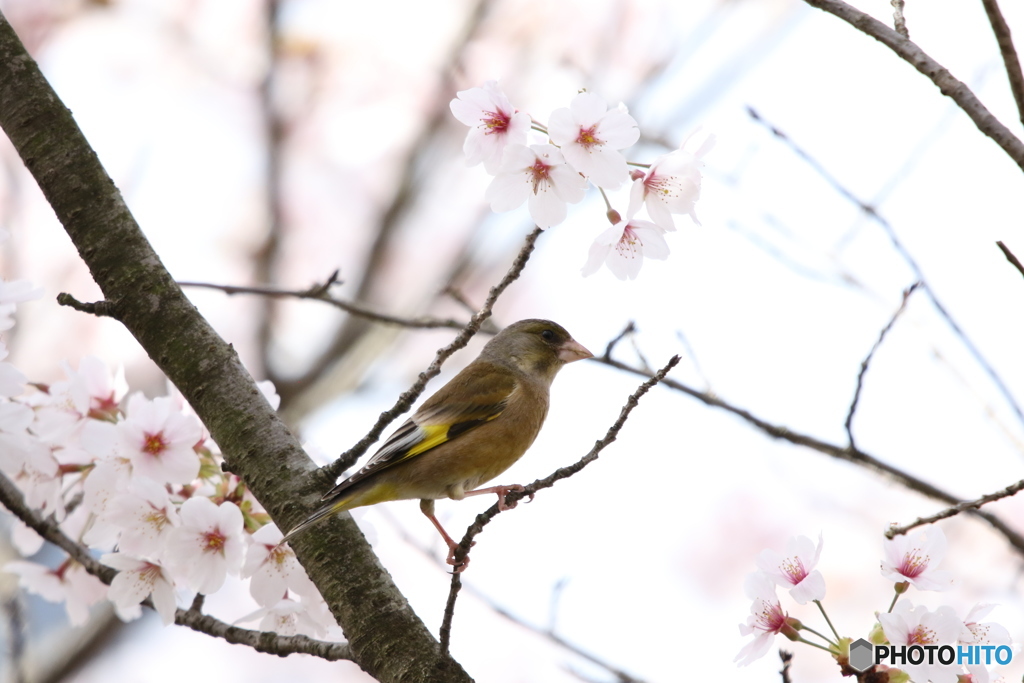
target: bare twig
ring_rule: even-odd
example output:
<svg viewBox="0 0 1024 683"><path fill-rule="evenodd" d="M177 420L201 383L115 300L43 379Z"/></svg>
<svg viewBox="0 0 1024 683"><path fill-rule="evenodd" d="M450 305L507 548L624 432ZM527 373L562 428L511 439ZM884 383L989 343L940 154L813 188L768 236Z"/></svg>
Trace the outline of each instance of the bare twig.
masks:
<svg viewBox="0 0 1024 683"><path fill-rule="evenodd" d="M1024 265L1020 261L1001 240L996 242L996 243L1007 259L1023 276L1024 274Z"/></svg>
<svg viewBox="0 0 1024 683"><path fill-rule="evenodd" d="M328 295L325 283L317 284L306 290L286 290L273 287L222 285L198 282L178 282L179 286L215 289L230 295L241 294L252 294L270 297L286 297L316 300L332 305L349 313L375 322L415 329L434 329L438 328L463 329L466 324L455 320L425 317L409 318L401 317L375 311L363 305L334 298ZM328 281L327 285L334 284Z"/></svg>
<svg viewBox="0 0 1024 683"><path fill-rule="evenodd" d="M996 0L982 0L983 4L999 46L1013 96L1017 106L1020 119L1024 124L1024 76L1019 58L1013 43L1010 29L1003 16Z"/></svg>
<svg viewBox="0 0 1024 683"><path fill-rule="evenodd" d="M58 304L72 308L78 311L101 317L109 317L117 319L116 308L113 302L104 300L93 302L81 302L71 295L63 292L58 294L56 299Z"/></svg>
<svg viewBox="0 0 1024 683"><path fill-rule="evenodd" d="M303 636L281 636L275 633L238 628L200 612L202 600L198 597L189 610L176 609L175 623L232 643L246 645L258 651L283 656L294 653L306 653L329 660L352 659L347 643L334 643L316 640ZM118 572L94 559L87 549L67 536L52 518L44 519L26 505L22 494L10 479L0 473L0 503L43 537L66 552L74 560L108 586ZM148 600L142 604L152 607Z"/></svg>
<svg viewBox="0 0 1024 683"><path fill-rule="evenodd" d="M809 5L830 13L847 22L857 29L883 43L933 82L943 94L952 98L973 121L980 131L999 145L1020 167L1024 170L1024 144L990 112L966 85L957 79L945 68L913 43L869 15L839 0L805 0Z"/></svg>
<svg viewBox="0 0 1024 683"><path fill-rule="evenodd" d="M904 14L904 10L905 4L904 0L891 0L891 4L894 9L893 17L895 30L902 36L909 40L909 35Z"/></svg>
<svg viewBox="0 0 1024 683"><path fill-rule="evenodd" d="M612 353L617 345L628 335L636 332L635 321L630 321L617 336L610 340L606 346L603 356L605 358L610 358Z"/></svg>
<svg viewBox="0 0 1024 683"><path fill-rule="evenodd" d="M848 411L844 425L851 448L856 448L855 442L852 432L852 423L858 404L863 385L863 381L871 361L874 355L897 320L904 310L910 296L920 283L913 284L903 292L902 300L900 305L887 324L882 330L878 338L863 361L858 374L855 392Z"/></svg>
<svg viewBox="0 0 1024 683"><path fill-rule="evenodd" d="M1003 498L1012 496L1024 489L1024 479L1001 490L971 501L966 501L931 516L917 519L913 522L902 526L891 526L885 533L886 537L891 539L898 535L902 535L915 528L954 516L968 510L979 508L983 505Z"/></svg>
<svg viewBox="0 0 1024 683"><path fill-rule="evenodd" d="M354 446L344 453L333 463L324 467L317 474L333 482L340 474L351 466L379 437L388 424L410 408L424 390L428 381L440 373L441 366L454 352L464 347L489 317L492 309L499 296L519 277L527 262L538 238L543 231L536 227L527 237L523 246L507 272L500 282L491 289L488 296L480 310L472 316L470 320L452 342L438 351L427 370L421 373L418 379L408 391L402 393L394 406L380 415L373 428Z"/></svg>
<svg viewBox="0 0 1024 683"><path fill-rule="evenodd" d="M532 497L538 491L553 486L557 481L572 476L597 459L602 450L616 440L618 434L632 411L638 404L639 399L658 383L664 381L666 374L681 361L679 356L673 356L664 367L640 385L634 393L629 396L617 419L607 431L604 437L596 442L592 449L576 463L559 469L543 479L539 479L519 490L510 491L504 501L509 508L524 497ZM479 515L467 531L454 553L454 563L457 565L464 561L475 538L500 511L497 502L487 510ZM440 631L440 641L442 652L447 652L450 641L451 627L456 599L462 586L460 573L454 572Z"/></svg>
<svg viewBox="0 0 1024 683"><path fill-rule="evenodd" d="M259 86L259 105L263 120L264 146L266 153L264 197L267 223L266 236L254 255L253 277L256 282L273 282L280 257L284 230L282 168L286 138L286 124L275 102L276 81L281 65L283 39L281 35L281 0L267 0L263 12L265 38L266 70ZM261 365L265 373L269 367L272 331L278 308L275 299L267 298L258 303L256 329Z"/></svg>
<svg viewBox="0 0 1024 683"><path fill-rule="evenodd" d="M14 592L5 599L0 607L6 622L8 635L7 652L8 672L5 680L9 680L13 683L27 683L26 670L24 661L26 628L24 604L20 594Z"/></svg>
<svg viewBox="0 0 1024 683"><path fill-rule="evenodd" d="M771 437L814 450L837 459L852 463L880 474L910 490L951 505L958 505L963 500L929 483L878 459L856 448L838 446L766 421L741 408L735 406L709 392L698 391L675 380L666 378L662 381L663 385L695 398L709 406L724 410L735 415ZM1018 553L1024 556L1024 537L996 516L979 510L969 510L975 515L982 519L1003 536ZM650 373L612 359L596 358L590 362L598 362L643 377L650 377Z"/></svg>
<svg viewBox="0 0 1024 683"><path fill-rule="evenodd" d="M896 250L911 269L917 282L936 310L960 339L975 360L992 381L1020 422L1024 425L1024 412L1009 388L971 339L955 320L930 286L917 262L900 240L890 222L880 214L875 206L863 201L850 191L821 164L797 144L784 132L764 119L753 108L748 108L749 115L756 121L767 127L772 133L810 166L842 196L855 205L878 224L883 229Z"/></svg>
<svg viewBox="0 0 1024 683"><path fill-rule="evenodd" d="M789 668L793 663L793 652L787 652L780 648L779 651L779 657L782 661L782 669L779 673L782 677L782 683L793 683L793 679L789 675Z"/></svg>

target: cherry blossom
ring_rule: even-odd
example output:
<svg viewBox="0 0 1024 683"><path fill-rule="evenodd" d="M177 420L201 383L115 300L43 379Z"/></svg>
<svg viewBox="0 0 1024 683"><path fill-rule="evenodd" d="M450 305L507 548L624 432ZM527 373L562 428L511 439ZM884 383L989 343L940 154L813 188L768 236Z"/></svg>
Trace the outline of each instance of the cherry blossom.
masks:
<svg viewBox="0 0 1024 683"><path fill-rule="evenodd" d="M322 638L327 630L307 612L305 604L286 598L278 601L272 606L262 608L240 619L235 623L243 623L260 619L259 628L264 631L271 631L283 636L304 635L315 638Z"/></svg>
<svg viewBox="0 0 1024 683"><path fill-rule="evenodd" d="M20 280L7 282L0 280L0 331L11 329L14 325L13 314L18 303L40 298L44 292L41 288L34 288L28 280Z"/></svg>
<svg viewBox="0 0 1024 683"><path fill-rule="evenodd" d="M741 666L745 666L763 656L769 649L776 634L784 632L793 632L793 627L789 621L789 617L784 613L776 596L775 586L771 578L759 571L747 576L745 583L745 592L753 601L747 622L739 626L741 636L754 635L754 639L743 647L734 660Z"/></svg>
<svg viewBox="0 0 1024 683"><path fill-rule="evenodd" d="M951 572L937 569L938 565L946 554L947 542L942 530L935 526L930 526L912 535L899 535L890 540L886 540L884 545L885 557L881 564L882 576L897 583L908 582L921 590L945 591L953 587L953 577Z"/></svg>
<svg viewBox="0 0 1024 683"><path fill-rule="evenodd" d="M825 596L825 581L819 570L814 569L820 557L823 540L820 534L817 546L807 537L800 536L790 539L784 556L770 549L763 550L756 562L757 566L778 585L789 588L791 597L800 604L805 604L810 601L821 601Z"/></svg>
<svg viewBox="0 0 1024 683"><path fill-rule="evenodd" d="M208 594L219 590L228 574L237 575L242 565L244 549L242 513L236 505L227 501L218 506L207 497L193 497L183 503L179 511L182 525L172 531L167 541L167 558L175 577L181 576L190 588L201 593Z"/></svg>
<svg viewBox="0 0 1024 683"><path fill-rule="evenodd" d="M2 360L10 354L4 343L0 340L0 362L0 381L0 396L5 397L12 397L20 395L23 391L27 379L23 373L10 363Z"/></svg>
<svg viewBox="0 0 1024 683"><path fill-rule="evenodd" d="M98 602L106 596L107 588L101 581L87 572L82 565L69 559L55 570L36 563L25 561L15 561L7 563L2 569L19 576L19 585L26 590L52 603L64 603L71 625L76 626L84 624L88 620L89 606Z"/></svg>
<svg viewBox="0 0 1024 683"><path fill-rule="evenodd" d="M695 205L700 196L702 157L714 145L714 138L709 136L694 154L684 149L689 139L677 150L657 158L643 177L635 179L632 185L628 213L633 216L643 203L653 221L667 231L676 230L672 213L689 215L695 224L700 224L695 212Z"/></svg>
<svg viewBox="0 0 1024 683"><path fill-rule="evenodd" d="M113 602L121 619L127 622L141 615L139 604L148 597L152 598L153 606L160 615L164 625L172 624L175 618L176 602L172 580L163 567L155 563L133 557L124 553L119 552L102 555L101 561L108 566L119 570L110 585L107 597Z"/></svg>
<svg viewBox="0 0 1024 683"><path fill-rule="evenodd" d="M124 552L143 557L158 558L163 557L163 551L173 529L180 525L179 515L165 487L145 478L140 478L132 481L127 491L115 497L109 505L104 519L120 528L119 548Z"/></svg>
<svg viewBox="0 0 1024 683"><path fill-rule="evenodd" d="M991 604L977 604L968 614L965 619L957 643L965 645L1012 645L1012 640L1009 632L1004 626L993 622L979 623L979 620L988 615L997 605ZM988 683L990 676L988 668L982 663L965 665L972 676L971 683Z"/></svg>
<svg viewBox="0 0 1024 683"><path fill-rule="evenodd" d="M664 230L657 225L648 221L633 219L619 221L596 237L589 251L588 258L581 271L584 277L592 275L604 264L620 280L635 279L639 273L644 257L663 261L668 258L669 248L663 236Z"/></svg>
<svg viewBox="0 0 1024 683"><path fill-rule="evenodd" d="M640 133L636 123L623 104L609 111L604 100L594 93L582 92L575 96L568 108L555 109L550 116L548 130L552 141L561 148L566 161L595 184L606 189L618 189L629 176L625 157L618 150L633 145L639 138Z"/></svg>
<svg viewBox="0 0 1024 683"><path fill-rule="evenodd" d="M507 97L498 87L496 81L491 80L479 87L457 92L457 98L451 101L450 106L453 115L470 129L464 144L464 152L467 158L467 165L473 166L483 162L486 171L492 175L498 172L506 145L513 144L525 144L531 124L530 116L513 108Z"/></svg>
<svg viewBox="0 0 1024 683"><path fill-rule="evenodd" d="M529 146L514 144L509 146L496 176L486 191L485 196L494 211L501 212L515 209L527 200L532 220L543 229L562 222L567 215L567 203L577 203L585 197L586 181L566 164L560 151L552 145L545 144Z"/></svg>
<svg viewBox="0 0 1024 683"><path fill-rule="evenodd" d="M290 547L281 543L283 535L275 524L269 524L262 527L251 536L252 543L248 550L246 560L241 572L242 578L251 577L250 592L257 603L265 607L273 606L285 597L287 590L291 589L302 595L316 594L315 588Z"/></svg>
<svg viewBox="0 0 1024 683"><path fill-rule="evenodd" d="M60 464L54 456L53 450L45 444L37 440L26 439L21 443L25 449L23 453L25 457L20 471L13 473L13 479L24 494L26 504L31 508L41 512L45 515L54 514L58 520L63 520L65 510L61 487Z"/></svg>
<svg viewBox="0 0 1024 683"><path fill-rule="evenodd" d="M117 424L124 453L131 461L135 475L148 477L160 483L176 483L185 484L193 481L199 473L200 459L193 448L203 436L201 424L195 416L183 414L175 408L172 400L164 396L151 401L137 393L129 397L126 420Z"/></svg>
<svg viewBox="0 0 1024 683"><path fill-rule="evenodd" d="M954 645L964 625L950 606L943 606L932 612L923 606L913 607L909 601L904 600L896 604L892 612L878 615L879 622L888 641L895 646L926 645ZM926 657L922 664L902 664L899 668L909 674L912 680L936 683L956 683L960 667L941 665L936 658L931 665Z"/></svg>

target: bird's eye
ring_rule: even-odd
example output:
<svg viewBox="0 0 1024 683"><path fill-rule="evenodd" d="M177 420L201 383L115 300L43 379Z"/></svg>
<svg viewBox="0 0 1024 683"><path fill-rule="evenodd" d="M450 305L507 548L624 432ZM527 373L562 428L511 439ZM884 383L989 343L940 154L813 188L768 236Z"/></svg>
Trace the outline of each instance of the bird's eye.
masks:
<svg viewBox="0 0 1024 683"><path fill-rule="evenodd" d="M549 329L546 329L541 332L541 337L546 341L554 341L555 335L553 331Z"/></svg>

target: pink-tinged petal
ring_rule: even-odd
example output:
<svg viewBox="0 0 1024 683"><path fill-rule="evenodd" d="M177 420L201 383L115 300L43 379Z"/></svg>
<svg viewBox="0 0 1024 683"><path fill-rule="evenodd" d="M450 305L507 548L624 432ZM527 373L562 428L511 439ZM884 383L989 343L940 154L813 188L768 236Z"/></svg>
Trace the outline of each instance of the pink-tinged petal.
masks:
<svg viewBox="0 0 1024 683"><path fill-rule="evenodd" d="M663 230L654 224L642 225L638 225L639 221L631 221L631 225L635 234L640 241L644 258L649 258L657 260L666 260L669 255L669 247L663 236Z"/></svg>
<svg viewBox="0 0 1024 683"><path fill-rule="evenodd" d="M745 645L737 655L734 661L739 666L746 666L760 658L766 654L770 647L774 639L774 634L765 632L760 634L751 641Z"/></svg>
<svg viewBox="0 0 1024 683"><path fill-rule="evenodd" d="M615 149L622 149L636 143L641 135L634 117L630 116L624 107L618 107L608 111L601 121L598 128L599 136L606 145Z"/></svg>
<svg viewBox="0 0 1024 683"><path fill-rule="evenodd" d="M640 271L642 264L642 259L631 256L625 255L622 250L613 248L606 262L609 269L619 280L631 280L636 279Z"/></svg>
<svg viewBox="0 0 1024 683"><path fill-rule="evenodd" d="M165 573L162 580L157 580L154 584L151 596L154 607L160 616L164 625L167 626L174 623L177 609L176 598L173 586L169 581L169 577Z"/></svg>
<svg viewBox="0 0 1024 683"><path fill-rule="evenodd" d="M489 203L493 211L498 212L510 211L522 205L531 194L531 187L528 177L522 173L498 173L485 191L485 198Z"/></svg>
<svg viewBox="0 0 1024 683"><path fill-rule="evenodd" d="M581 270L581 276L586 277L596 273L605 262L611 249L611 244L601 244L596 240L590 247L587 260Z"/></svg>
<svg viewBox="0 0 1024 683"><path fill-rule="evenodd" d="M549 117L548 126L548 130L549 136L554 143L560 146L564 146L575 141L579 133L579 126L573 118L572 112L567 108L561 108L553 111Z"/></svg>
<svg viewBox="0 0 1024 683"><path fill-rule="evenodd" d="M629 175L625 157L616 150L605 147L599 147L585 148L579 145L574 145L563 149L563 154L570 165L583 174L594 184L607 189L617 189L628 179Z"/></svg>
<svg viewBox="0 0 1024 683"><path fill-rule="evenodd" d="M536 191L529 195L528 204L531 217L538 227L546 229L565 220L567 213L567 203L561 199L550 184L546 183L537 187Z"/></svg>
<svg viewBox="0 0 1024 683"><path fill-rule="evenodd" d="M588 92L583 92L576 95L570 104L569 108L574 119L577 124L583 127L588 128L596 124L607 111L607 104L601 97L594 93Z"/></svg>
<svg viewBox="0 0 1024 683"><path fill-rule="evenodd" d="M643 179L634 180L630 188L630 197L626 215L627 219L632 219L644 204L645 192L645 187ZM658 222L655 218L657 224Z"/></svg>
<svg viewBox="0 0 1024 683"><path fill-rule="evenodd" d="M563 201L574 204L583 200L586 194L587 182L579 173L563 163L550 169L549 173L556 193Z"/></svg>
<svg viewBox="0 0 1024 683"><path fill-rule="evenodd" d="M797 602L802 605L812 601L819 601L824 599L826 592L826 587L824 579L820 571L815 569L808 574L801 582L790 589L790 595Z"/></svg>
<svg viewBox="0 0 1024 683"><path fill-rule="evenodd" d="M660 202L655 202L649 201L646 205L649 214L654 222L666 231L675 231L676 227L674 221L670 212L664 203Z"/></svg>

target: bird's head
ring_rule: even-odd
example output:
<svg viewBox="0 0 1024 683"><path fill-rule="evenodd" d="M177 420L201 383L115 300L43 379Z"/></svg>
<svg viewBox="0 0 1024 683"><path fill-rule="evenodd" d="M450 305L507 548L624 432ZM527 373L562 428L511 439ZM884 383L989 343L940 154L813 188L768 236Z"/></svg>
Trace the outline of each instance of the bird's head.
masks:
<svg viewBox="0 0 1024 683"><path fill-rule="evenodd" d="M524 371L537 374L550 381L561 367L566 363L593 357L592 353L573 339L563 327L551 321L538 319L526 319L508 326L492 339L485 347L484 353L492 358L510 361Z"/></svg>

